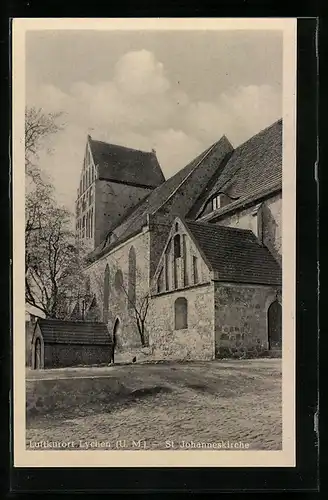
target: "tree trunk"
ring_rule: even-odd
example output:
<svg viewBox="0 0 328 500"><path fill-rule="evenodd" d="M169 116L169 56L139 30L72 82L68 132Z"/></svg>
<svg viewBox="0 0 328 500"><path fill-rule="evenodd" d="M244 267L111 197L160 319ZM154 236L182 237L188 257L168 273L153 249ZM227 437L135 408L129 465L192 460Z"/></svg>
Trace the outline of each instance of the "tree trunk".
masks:
<svg viewBox="0 0 328 500"><path fill-rule="evenodd" d="M145 343L144 326L144 322L138 318L137 321L137 325L140 337L142 347L145 347Z"/></svg>

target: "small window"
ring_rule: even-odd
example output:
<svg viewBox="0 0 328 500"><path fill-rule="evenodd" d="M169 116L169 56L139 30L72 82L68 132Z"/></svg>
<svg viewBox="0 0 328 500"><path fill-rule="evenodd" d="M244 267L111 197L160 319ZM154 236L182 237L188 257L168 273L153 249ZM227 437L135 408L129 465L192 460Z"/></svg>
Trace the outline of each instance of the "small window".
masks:
<svg viewBox="0 0 328 500"><path fill-rule="evenodd" d="M177 298L174 304L175 312L175 330L186 329L188 328L188 304L187 300L183 297Z"/></svg>
<svg viewBox="0 0 328 500"><path fill-rule="evenodd" d="M179 225L177 221L175 224L175 232L178 232L179 228Z"/></svg>
<svg viewBox="0 0 328 500"><path fill-rule="evenodd" d="M181 247L180 236L178 233L174 238L174 257L175 259L181 257Z"/></svg>
<svg viewBox="0 0 328 500"><path fill-rule="evenodd" d="M212 206L213 210L219 209L221 206L221 195L218 195L214 197L212 201Z"/></svg>

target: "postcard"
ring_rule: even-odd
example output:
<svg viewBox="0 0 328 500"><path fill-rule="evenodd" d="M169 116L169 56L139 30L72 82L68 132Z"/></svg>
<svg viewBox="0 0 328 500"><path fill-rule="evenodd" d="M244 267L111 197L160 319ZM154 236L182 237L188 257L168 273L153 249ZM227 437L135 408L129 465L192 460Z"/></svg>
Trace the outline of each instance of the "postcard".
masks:
<svg viewBox="0 0 328 500"><path fill-rule="evenodd" d="M247 18L239 19L84 19L14 18L12 41L13 127L13 342L14 364L13 413L14 467L295 467L295 255L296 129L296 19Z"/></svg>

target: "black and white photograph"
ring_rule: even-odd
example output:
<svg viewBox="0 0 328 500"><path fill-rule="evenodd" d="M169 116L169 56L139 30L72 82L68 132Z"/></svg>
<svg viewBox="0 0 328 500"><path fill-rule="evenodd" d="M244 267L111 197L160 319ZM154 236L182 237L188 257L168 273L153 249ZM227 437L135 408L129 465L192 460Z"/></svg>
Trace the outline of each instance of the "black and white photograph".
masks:
<svg viewBox="0 0 328 500"><path fill-rule="evenodd" d="M14 309L14 385L15 453L19 465L97 466L294 465L294 342L295 132L296 24L294 19L215 19L207 20L129 19L23 19L13 21L13 69Z"/></svg>

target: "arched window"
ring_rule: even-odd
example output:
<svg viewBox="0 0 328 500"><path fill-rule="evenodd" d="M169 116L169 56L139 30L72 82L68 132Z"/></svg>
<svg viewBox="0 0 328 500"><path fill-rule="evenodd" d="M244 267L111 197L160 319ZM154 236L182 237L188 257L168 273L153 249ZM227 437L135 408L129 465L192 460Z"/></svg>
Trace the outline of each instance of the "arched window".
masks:
<svg viewBox="0 0 328 500"><path fill-rule="evenodd" d="M180 234L176 234L174 238L174 257L175 259L181 257L181 249Z"/></svg>
<svg viewBox="0 0 328 500"><path fill-rule="evenodd" d="M122 289L123 283L123 276L122 271L118 269L116 272L114 281L114 285L116 290L119 291Z"/></svg>
<svg viewBox="0 0 328 500"><path fill-rule="evenodd" d="M129 262L128 285L128 308L132 308L135 306L136 300L136 254L133 245L130 249L129 254Z"/></svg>
<svg viewBox="0 0 328 500"><path fill-rule="evenodd" d="M187 300L183 297L179 297L181 298L176 299L174 306L175 311L175 330L184 329L188 328L188 304Z"/></svg>
<svg viewBox="0 0 328 500"><path fill-rule="evenodd" d="M109 277L110 279L109 272L109 267L107 263L105 270L104 279L103 304L103 320L106 324L108 320L109 302Z"/></svg>

